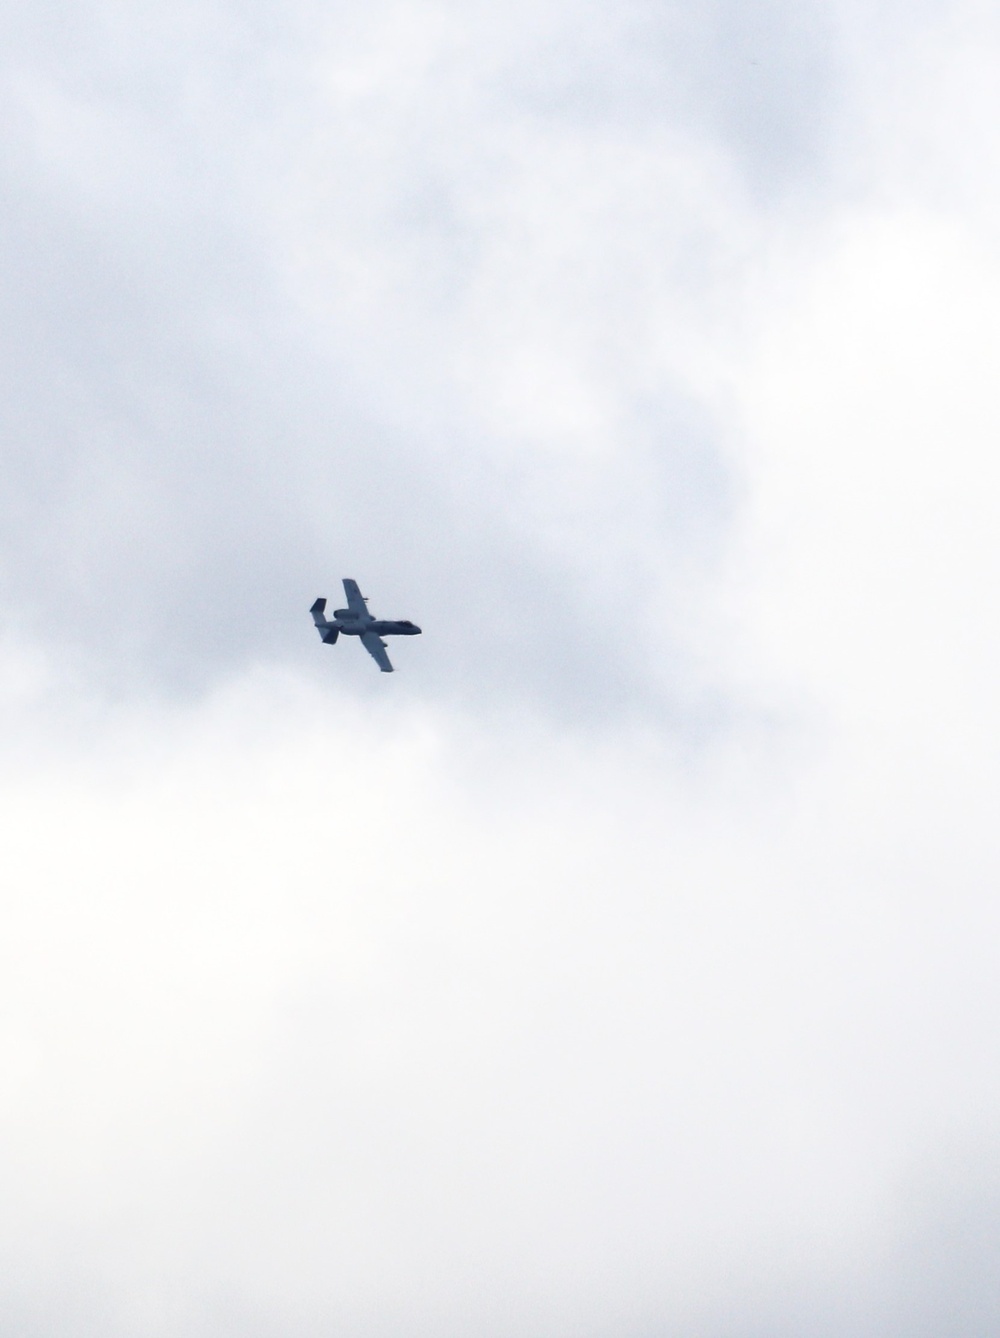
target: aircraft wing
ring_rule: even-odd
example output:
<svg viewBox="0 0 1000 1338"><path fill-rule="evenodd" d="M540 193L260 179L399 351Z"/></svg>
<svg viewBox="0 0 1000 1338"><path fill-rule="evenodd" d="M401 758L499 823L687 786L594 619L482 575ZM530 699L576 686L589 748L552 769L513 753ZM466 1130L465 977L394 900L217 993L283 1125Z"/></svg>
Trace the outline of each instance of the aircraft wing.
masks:
<svg viewBox="0 0 1000 1338"><path fill-rule="evenodd" d="M375 632L367 632L362 634L360 638L367 651L372 655L382 672L393 672L393 667L386 653L386 644Z"/></svg>
<svg viewBox="0 0 1000 1338"><path fill-rule="evenodd" d="M366 602L360 591L357 582L350 578L343 578L343 584L348 607L353 615L363 619L369 616Z"/></svg>

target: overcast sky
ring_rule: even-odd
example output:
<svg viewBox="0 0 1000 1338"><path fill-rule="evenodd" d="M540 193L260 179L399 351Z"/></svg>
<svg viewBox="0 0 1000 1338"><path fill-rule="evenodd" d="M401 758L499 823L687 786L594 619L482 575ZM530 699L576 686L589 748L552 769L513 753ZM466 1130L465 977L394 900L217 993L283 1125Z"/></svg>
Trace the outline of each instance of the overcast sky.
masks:
<svg viewBox="0 0 1000 1338"><path fill-rule="evenodd" d="M1000 19L982 3L587 0L243 0L39 1L0 10L0 1327L15 1338L974 1338L1000 1331L1000 620L1000 406ZM424 636L394 643L391 679L354 644L320 645L307 608L351 575L380 615L413 618Z"/></svg>

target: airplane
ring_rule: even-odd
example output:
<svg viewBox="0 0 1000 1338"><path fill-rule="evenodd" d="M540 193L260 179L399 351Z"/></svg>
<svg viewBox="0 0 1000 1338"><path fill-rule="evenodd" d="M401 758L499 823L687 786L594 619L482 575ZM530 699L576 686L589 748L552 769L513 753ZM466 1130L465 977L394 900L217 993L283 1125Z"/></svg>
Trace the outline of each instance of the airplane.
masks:
<svg viewBox="0 0 1000 1338"><path fill-rule="evenodd" d="M327 599L318 597L309 611L324 644L335 644L340 634L360 637L362 643L374 659L382 672L393 672L393 667L386 653L386 644L381 638L385 635L416 635L421 633L421 628L407 620L390 621L375 619L368 611L365 597L361 595L357 582L350 578L344 578L343 582L348 608L334 611L334 620L327 620L325 616Z"/></svg>

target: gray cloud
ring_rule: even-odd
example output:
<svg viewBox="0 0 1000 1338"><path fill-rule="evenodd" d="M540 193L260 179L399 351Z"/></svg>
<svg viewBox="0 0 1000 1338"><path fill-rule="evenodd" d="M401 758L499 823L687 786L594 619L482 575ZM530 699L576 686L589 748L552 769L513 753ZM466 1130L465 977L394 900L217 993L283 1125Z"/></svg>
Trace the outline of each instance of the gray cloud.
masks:
<svg viewBox="0 0 1000 1338"><path fill-rule="evenodd" d="M538 172L593 134L611 134L609 167L640 128L700 121L710 87L731 86L723 70L658 94L650 69L691 72L728 28L724 15L709 14L657 57L646 32L654 11L591 12L582 26L557 5L519 28L476 11L402 11L425 47L415 66L372 14L210 10L62 16L53 10L11 34L7 50L4 273L7 602L10 613L31 636L50 636L117 689L146 682L196 687L249 658L304 657L302 601L349 570L439 630L424 658L437 691L465 692L470 682L617 713L623 700L655 702L662 689L640 666L652 656L638 629L619 639L586 632L595 605L649 609L664 566L717 545L733 496L711 421L682 384L650 369L643 388L622 381L672 291L661 270L695 258L709 283L719 245L694 212L680 235L660 234L669 199L646 198L634 171L587 200L588 163L575 164L545 213L531 213ZM480 396L525 339L573 371L563 396L593 367L603 421L560 431L600 437L605 458L582 491L564 447L541 471L529 455L510 456L503 419ZM590 252L576 209L622 212L629 257L591 252L577 275L550 249L547 231L569 225ZM560 81L558 52L604 110L585 117L574 103L545 106L537 92ZM324 65L374 84L339 102L326 94ZM506 299L507 249L527 227L527 267ZM455 363L472 351L472 379L456 400ZM365 71L376 60L404 62L399 82ZM358 261L372 272L345 292L345 276ZM619 115L613 89L632 90ZM679 628L670 655L684 663Z"/></svg>

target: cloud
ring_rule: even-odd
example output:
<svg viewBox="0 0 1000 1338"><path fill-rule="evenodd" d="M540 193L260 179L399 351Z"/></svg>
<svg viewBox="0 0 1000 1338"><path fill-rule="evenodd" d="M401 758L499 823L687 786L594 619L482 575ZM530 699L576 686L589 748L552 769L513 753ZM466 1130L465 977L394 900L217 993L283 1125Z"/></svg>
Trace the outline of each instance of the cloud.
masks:
<svg viewBox="0 0 1000 1338"><path fill-rule="evenodd" d="M500 23L485 10L414 7L339 12L319 24L307 10L237 17L227 9L72 20L73 41L49 40L46 20L19 34L8 59L6 176L16 204L8 224L9 442L7 597L26 631L42 637L58 606L60 634L118 692L143 684L197 689L238 664L288 654L291 609L353 562L365 579L439 626L435 692L473 694L478 681L584 715L612 697L652 701L664 690L640 665L655 658L634 636L598 649L583 631L590 607L627 599L666 628L679 618L670 606L711 557L732 503L713 416L697 386L709 332L696 313L741 244L746 212L726 149L704 108L706 81L662 95L665 64L649 57L650 10L592 11L580 32L570 11L556 5ZM710 59L713 23L680 31L672 69ZM592 109L549 95L566 75ZM669 640L674 663L684 663L683 628ZM684 580L664 586L660 571L684 564ZM219 617L238 600L245 618Z"/></svg>
<svg viewBox="0 0 1000 1338"><path fill-rule="evenodd" d="M465 5L47 10L4 19L4 432L0 978L3 1311L26 1333L444 1335L981 1333L994 1316L996 735L993 154L990 145L995 31L970 9L958 30L943 10L681 9ZM425 625L387 686L354 647L320 648L304 610L350 571L379 607Z"/></svg>

